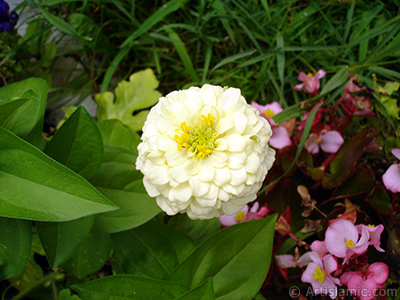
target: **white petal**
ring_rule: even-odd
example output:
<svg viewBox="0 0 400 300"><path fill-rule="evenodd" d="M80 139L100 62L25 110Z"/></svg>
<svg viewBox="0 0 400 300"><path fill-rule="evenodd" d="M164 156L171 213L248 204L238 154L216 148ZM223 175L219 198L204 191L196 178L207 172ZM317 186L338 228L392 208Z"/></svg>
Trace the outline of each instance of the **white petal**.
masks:
<svg viewBox="0 0 400 300"><path fill-rule="evenodd" d="M227 141L228 145L228 151L237 152L239 152L243 151L246 145L246 140L241 136L237 134L230 134L223 138L224 139Z"/></svg>
<svg viewBox="0 0 400 300"><path fill-rule="evenodd" d="M210 182L214 180L215 174L215 169L212 165L208 159L205 159L203 163L203 165L199 173L198 174L199 180L203 182Z"/></svg>
<svg viewBox="0 0 400 300"><path fill-rule="evenodd" d="M189 184L188 183L184 183L179 185L175 188L171 189L172 194L175 199L181 202L187 202L190 198L192 195L192 190Z"/></svg>
<svg viewBox="0 0 400 300"><path fill-rule="evenodd" d="M185 170L185 172L192 176L194 176L198 174L202 168L203 163L203 159L194 157L192 157L186 165Z"/></svg>
<svg viewBox="0 0 400 300"><path fill-rule="evenodd" d="M221 107L222 109L226 111L235 104L239 101L241 94L240 89L232 88L228 88L228 89L224 91L220 97L218 98L218 102L217 106Z"/></svg>
<svg viewBox="0 0 400 300"><path fill-rule="evenodd" d="M216 168L222 168L226 166L228 162L228 155L224 152L214 150L208 157L208 159L212 165Z"/></svg>
<svg viewBox="0 0 400 300"><path fill-rule="evenodd" d="M215 129L219 134L223 134L224 133L230 129L234 126L234 122L233 122L232 118L228 117L225 117L218 121L218 122L216 125Z"/></svg>
<svg viewBox="0 0 400 300"><path fill-rule="evenodd" d="M221 186L227 183L231 180L231 173L229 169L227 168L222 168L220 169L216 169L216 175L214 181L214 183L218 185L219 186Z"/></svg>
<svg viewBox="0 0 400 300"><path fill-rule="evenodd" d="M181 183L188 181L192 176L187 173L186 170L187 162L185 162L185 163L179 166L171 168L170 171L171 176L176 182Z"/></svg>
<svg viewBox="0 0 400 300"><path fill-rule="evenodd" d="M202 197L206 195L209 191L210 187L210 184L208 183L201 182L198 178L198 176L193 176L189 181L189 183L192 189L192 193L194 197Z"/></svg>
<svg viewBox="0 0 400 300"><path fill-rule="evenodd" d="M165 153L165 158L167 161L168 166L172 166L171 167L182 165L188 158L186 151L188 150L183 148L182 151L180 151L176 148L177 149L173 149Z"/></svg>
<svg viewBox="0 0 400 300"><path fill-rule="evenodd" d="M235 153L230 153L229 156L229 161L228 165L230 169L239 169L243 167L246 161L247 157L245 152L237 152Z"/></svg>
<svg viewBox="0 0 400 300"><path fill-rule="evenodd" d="M259 156L254 153L253 153L248 156L245 164L245 168L247 173L255 174L257 171L260 165L260 160Z"/></svg>
<svg viewBox="0 0 400 300"><path fill-rule="evenodd" d="M144 177L143 179L143 183L146 190L150 197L156 197L156 196L160 195L160 192L157 190L156 186L151 183Z"/></svg>
<svg viewBox="0 0 400 300"><path fill-rule="evenodd" d="M230 171L232 179L231 177L230 185L237 186L241 184L246 180L247 174L245 168L243 168L236 170L232 170Z"/></svg>

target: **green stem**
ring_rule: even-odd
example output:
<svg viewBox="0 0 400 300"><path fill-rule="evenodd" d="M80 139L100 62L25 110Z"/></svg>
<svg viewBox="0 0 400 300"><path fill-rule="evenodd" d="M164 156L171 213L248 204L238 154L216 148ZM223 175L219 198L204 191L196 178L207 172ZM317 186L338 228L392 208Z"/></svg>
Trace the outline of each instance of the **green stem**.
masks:
<svg viewBox="0 0 400 300"><path fill-rule="evenodd" d="M27 287L14 297L12 300L18 300L20 299L32 290L37 287L41 285L50 280L53 280L61 273L55 272L38 280L32 284Z"/></svg>

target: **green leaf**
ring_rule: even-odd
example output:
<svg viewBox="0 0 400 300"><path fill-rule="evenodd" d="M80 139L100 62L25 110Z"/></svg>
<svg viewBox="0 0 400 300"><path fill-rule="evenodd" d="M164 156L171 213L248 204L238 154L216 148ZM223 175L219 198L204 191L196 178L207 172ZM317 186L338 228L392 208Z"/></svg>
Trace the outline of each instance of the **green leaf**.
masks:
<svg viewBox="0 0 400 300"><path fill-rule="evenodd" d="M4 103L1 103L1 99L0 102L0 127L7 128L9 123L12 119L13 118L15 113L17 113L18 109L28 101L32 101L32 99L24 99L20 98L22 99L17 99L13 101Z"/></svg>
<svg viewBox="0 0 400 300"><path fill-rule="evenodd" d="M186 214L179 214L174 216L169 220L168 225L173 228L188 235L189 236L198 243L199 243L208 238L208 237L221 229L221 224L218 218L216 218L205 220L193 220L189 218Z"/></svg>
<svg viewBox="0 0 400 300"><path fill-rule="evenodd" d="M354 169L355 166L365 149L371 141L373 137L369 133L367 128L354 136L343 144L333 159L330 164L330 172L325 174L323 178L322 182L323 188L330 189L339 185L347 178Z"/></svg>
<svg viewBox="0 0 400 300"><path fill-rule="evenodd" d="M376 182L373 177L373 173L369 170L362 168L360 168L350 177L346 180L334 190L332 194L332 198L344 198L355 195L358 195L362 193L369 193L373 190L376 185Z"/></svg>
<svg viewBox="0 0 400 300"><path fill-rule="evenodd" d="M5 128L36 146L40 145L43 126L44 115L47 99L47 84L45 80L37 78L31 78L0 88L0 105L1 105L16 101L26 100L26 102L19 107L16 112L13 113L7 121L7 126ZM0 106L1 110L0 117L3 116L3 107Z"/></svg>
<svg viewBox="0 0 400 300"><path fill-rule="evenodd" d="M57 28L62 32L68 35L74 36L80 40L92 41L92 37L84 37L79 34L73 27L64 20L61 18L52 14L41 7L39 7L39 9L43 15L44 18L51 24Z"/></svg>
<svg viewBox="0 0 400 300"><path fill-rule="evenodd" d="M386 108L389 115L397 119L400 119L399 115L400 111L400 109L397 103L397 99L384 95L382 95L381 98L383 104Z"/></svg>
<svg viewBox="0 0 400 300"><path fill-rule="evenodd" d="M73 285L72 288L77 291L83 300L147 300L151 299L164 300L172 300L186 291L187 289L183 286L177 283L131 275L114 275L77 285Z"/></svg>
<svg viewBox="0 0 400 300"><path fill-rule="evenodd" d="M58 300L80 300L80 298L76 295L71 295L70 290L68 289L64 289L60 291L58 298Z"/></svg>
<svg viewBox="0 0 400 300"><path fill-rule="evenodd" d="M115 261L116 260L123 272L136 275L143 275L152 278L165 279L169 276L173 269L189 255L196 246L193 240L184 234L177 231L165 225L151 221L143 225L134 229L113 235L112 237Z"/></svg>
<svg viewBox="0 0 400 300"><path fill-rule="evenodd" d="M0 216L43 221L68 221L89 215L118 209L117 207L102 195L84 179L69 169L50 158L30 144L24 141L5 129L0 128L0 204L1 208Z"/></svg>
<svg viewBox="0 0 400 300"><path fill-rule="evenodd" d="M192 60L186 49L185 45L182 41L179 36L174 30L170 28L165 29L168 34L180 57L182 62L192 81L196 83L200 82L200 79L198 75L193 66Z"/></svg>
<svg viewBox="0 0 400 300"><path fill-rule="evenodd" d="M392 213L393 212L393 208L392 203L388 194L387 193L386 189L382 186L377 186L372 192L366 199L366 203L367 202L375 209L381 214L388 215Z"/></svg>
<svg viewBox="0 0 400 300"><path fill-rule="evenodd" d="M96 101L98 102L99 106L97 113L98 120L103 121L103 120L116 119L120 120L121 122L135 131L141 130L147 115L148 111L140 112L137 116L133 116L133 112L147 108L155 104L162 95L156 89L159 84L151 68L134 73L130 76L129 81L121 81L115 90L116 100L114 103L114 96L112 93L108 92L96 95Z"/></svg>
<svg viewBox="0 0 400 300"><path fill-rule="evenodd" d="M31 247L32 233L32 222L7 218L0 218L0 243L7 248L0 254L0 281L3 280L14 277L21 273L24 269L29 257Z"/></svg>
<svg viewBox="0 0 400 300"><path fill-rule="evenodd" d="M36 226L42 245L51 268L54 269L72 256L76 251L80 245L90 232L94 221L94 216L90 216L71 221L59 223L55 222L35 222Z"/></svg>
<svg viewBox="0 0 400 300"><path fill-rule="evenodd" d="M196 287L209 277L213 277L214 288L215 294L217 299L224 299L235 300L250 299L255 296L265 279L269 268L272 253L273 235L276 219L276 215L267 218L241 223L224 229L213 235L197 247L193 253L182 263L178 266L170 276L170 280L181 283L190 288Z"/></svg>
<svg viewBox="0 0 400 300"><path fill-rule="evenodd" d="M321 95L324 95L332 91L337 88L346 83L349 79L350 72L348 71L347 66L344 66L324 85L321 91Z"/></svg>
<svg viewBox="0 0 400 300"><path fill-rule="evenodd" d="M103 233L99 233L92 232L88 236L80 246L73 256L63 264L62 263L61 268L79 279L81 279L100 270L104 265L109 257L111 250L111 238L110 234Z"/></svg>
<svg viewBox="0 0 400 300"><path fill-rule="evenodd" d="M195 300L193 299L200 300L211 300L215 299L213 284L213 282L212 278L209 278L201 284L199 286L192 289L180 296L175 299L176 300Z"/></svg>
<svg viewBox="0 0 400 300"><path fill-rule="evenodd" d="M173 0L168 2L163 5L153 14L135 31L122 43L121 48L127 46L133 41L140 36L149 31L149 29L164 19L168 15L174 12L184 5L188 0Z"/></svg>
<svg viewBox="0 0 400 300"><path fill-rule="evenodd" d="M101 164L103 156L103 144L100 133L95 123L92 118L83 106L79 106L74 112L63 124L46 146L44 152L48 155L67 167L84 177L89 178L96 174Z"/></svg>
<svg viewBox="0 0 400 300"><path fill-rule="evenodd" d="M136 170L135 163L137 155L132 152L122 148L109 145L105 145L105 149L103 162L97 174L91 179L91 183L104 195L119 206L120 210L113 212L96 215L94 229L107 232L118 232L130 229L141 225L160 213L161 209L157 206L156 201L147 194L142 181L143 176L140 171Z"/></svg>
<svg viewBox="0 0 400 300"><path fill-rule="evenodd" d="M81 38L79 39L82 43L90 48L94 48L98 51L102 49L102 44L106 39L102 33L100 28L92 19L85 15L77 13L73 13L68 17L68 21L71 26L80 37L86 37L83 39Z"/></svg>
<svg viewBox="0 0 400 300"><path fill-rule="evenodd" d="M127 149L137 153L137 147L140 142L140 136L134 131L133 131L122 123L121 121L113 119L114 120L109 120L101 121L97 122L97 126L99 130L104 144L109 144Z"/></svg>

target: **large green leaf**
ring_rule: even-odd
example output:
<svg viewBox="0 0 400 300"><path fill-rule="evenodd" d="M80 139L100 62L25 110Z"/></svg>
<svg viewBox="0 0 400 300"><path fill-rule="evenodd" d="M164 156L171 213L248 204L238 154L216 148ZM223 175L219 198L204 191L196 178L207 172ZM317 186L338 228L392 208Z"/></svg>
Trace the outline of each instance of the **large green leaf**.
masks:
<svg viewBox="0 0 400 300"><path fill-rule="evenodd" d="M188 235L189 236L198 243L201 242L213 234L221 229L221 224L218 218L216 218L205 220L193 220L189 218L186 214L179 214L174 216L169 220L168 225L173 228Z"/></svg>
<svg viewBox="0 0 400 300"><path fill-rule="evenodd" d="M97 116L100 121L112 119L118 119L127 126L136 131L141 130L144 122L147 115L148 111L142 111L134 117L133 112L147 108L155 104L162 95L156 89L159 84L151 68L134 73L130 76L129 81L120 81L115 91L116 100L114 102L114 96L111 92L107 92L96 95L96 100L99 105Z"/></svg>
<svg viewBox="0 0 400 300"><path fill-rule="evenodd" d="M15 113L16 114L18 110L18 109L28 101L35 101L35 99L25 99L21 98L10 102L3 103L2 104L0 99L0 127L2 127L7 128L9 123L13 118Z"/></svg>
<svg viewBox="0 0 400 300"><path fill-rule="evenodd" d="M104 265L109 257L111 250L111 238L110 234L105 233L96 233L92 232L89 235L80 246L71 258L61 265L61 268L79 279L81 279L100 270Z"/></svg>
<svg viewBox="0 0 400 300"><path fill-rule="evenodd" d="M180 296L175 299L176 300L195 300L193 299L200 300L214 300L215 298L212 278L208 278L205 282L199 285L199 286L192 289Z"/></svg>
<svg viewBox="0 0 400 300"><path fill-rule="evenodd" d="M47 99L47 84L45 80L37 78L31 78L0 88L0 105L2 105L24 99L25 103L20 106L12 115L11 119L7 120L7 126L5 128L36 146L40 144L42 134L44 115ZM3 112L0 112L0 116L3 116ZM4 107L0 106L2 111Z"/></svg>
<svg viewBox="0 0 400 300"><path fill-rule="evenodd" d="M35 222L42 245L51 268L55 269L74 254L80 245L90 232L94 221L94 216L89 216L68 222Z"/></svg>
<svg viewBox="0 0 400 300"><path fill-rule="evenodd" d="M24 269L29 257L31 247L32 233L32 222L7 218L0 218L0 242L5 248L0 255L0 281L6 279L14 277L21 273Z"/></svg>
<svg viewBox="0 0 400 300"><path fill-rule="evenodd" d="M186 291L187 289L183 286L177 283L166 281L131 275L115 275L77 285L73 285L72 288L77 291L83 300L148 300L152 299L163 300L172 300Z"/></svg>
<svg viewBox="0 0 400 300"><path fill-rule="evenodd" d="M124 273L139 275L143 275L151 278L166 279L175 267L187 257L196 246L193 240L187 236L165 225L151 221L143 225L134 229L113 235L112 237L115 259Z"/></svg>
<svg viewBox="0 0 400 300"><path fill-rule="evenodd" d="M110 120L100 121L96 123L100 132L104 144L109 144L127 149L136 153L137 155L137 147L140 141L140 137L137 133L126 126L119 120L114 119Z"/></svg>
<svg viewBox="0 0 400 300"><path fill-rule="evenodd" d="M390 198L384 186L376 186L369 196L365 200L375 209L380 213L386 215L393 213L393 206Z"/></svg>
<svg viewBox="0 0 400 300"><path fill-rule="evenodd" d="M36 148L5 129L0 128L0 216L43 221L67 221L93 214L114 210L118 208L102 195L84 179L69 169L50 158Z"/></svg>
<svg viewBox="0 0 400 300"><path fill-rule="evenodd" d="M170 280L181 283L189 288L193 288L200 284L209 277L213 278L215 295L217 299L233 300L237 299L239 300L252 299L256 294L264 281L268 271L271 259L276 215L267 218L246 222L229 227L218 232L198 246L186 260L178 266L170 276Z"/></svg>
<svg viewBox="0 0 400 300"><path fill-rule="evenodd" d="M101 164L103 156L103 144L101 136L95 122L83 106L79 106L74 112L63 124L46 146L44 152L48 155L87 179L96 174Z"/></svg>
<svg viewBox="0 0 400 300"><path fill-rule="evenodd" d="M141 225L151 219L161 211L157 205L155 200L148 195L142 183L142 174L135 169L136 154L128 150L110 145L105 145L103 162L97 174L91 179L91 183L104 195L120 207L118 211L96 215L94 229L108 232L118 232L130 229Z"/></svg>

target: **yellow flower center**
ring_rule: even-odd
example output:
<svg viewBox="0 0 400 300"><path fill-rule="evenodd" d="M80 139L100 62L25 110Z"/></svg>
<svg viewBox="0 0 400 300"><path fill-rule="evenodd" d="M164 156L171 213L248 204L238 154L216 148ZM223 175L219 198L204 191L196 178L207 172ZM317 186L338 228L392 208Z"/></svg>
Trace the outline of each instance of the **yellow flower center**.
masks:
<svg viewBox="0 0 400 300"><path fill-rule="evenodd" d="M239 211L235 216L235 220L239 222L244 221L246 217L246 215L243 211Z"/></svg>
<svg viewBox="0 0 400 300"><path fill-rule="evenodd" d="M318 143L316 144L320 144L322 142L320 138L318 138L316 142Z"/></svg>
<svg viewBox="0 0 400 300"><path fill-rule="evenodd" d="M399 162L398 167L400 170L400 164Z"/></svg>
<svg viewBox="0 0 400 300"><path fill-rule="evenodd" d="M354 242L351 240L346 240L345 244L346 242L346 244L349 248L353 248L354 246Z"/></svg>
<svg viewBox="0 0 400 300"><path fill-rule="evenodd" d="M271 118L275 116L275 114L272 110L268 109L266 109L263 113L267 116L265 117Z"/></svg>
<svg viewBox="0 0 400 300"><path fill-rule="evenodd" d="M314 271L313 274L314 279L318 281L318 283L322 283L323 282L325 278L325 274L321 269L319 266L317 266Z"/></svg>
<svg viewBox="0 0 400 300"><path fill-rule="evenodd" d="M174 139L178 144L178 150L182 152L182 148L187 148L191 152L195 154L197 158L201 158L203 159L215 149L215 143L219 136L218 132L215 129L215 122L216 118L211 114L209 112L208 116L201 115L201 121L198 126L188 127L184 121L181 125L181 128L175 130L182 135L175 135Z"/></svg>
<svg viewBox="0 0 400 300"><path fill-rule="evenodd" d="M310 79L311 77L312 79L313 75L312 73L308 73L307 75Z"/></svg>
<svg viewBox="0 0 400 300"><path fill-rule="evenodd" d="M375 227L375 225L368 224L367 226L371 228Z"/></svg>

